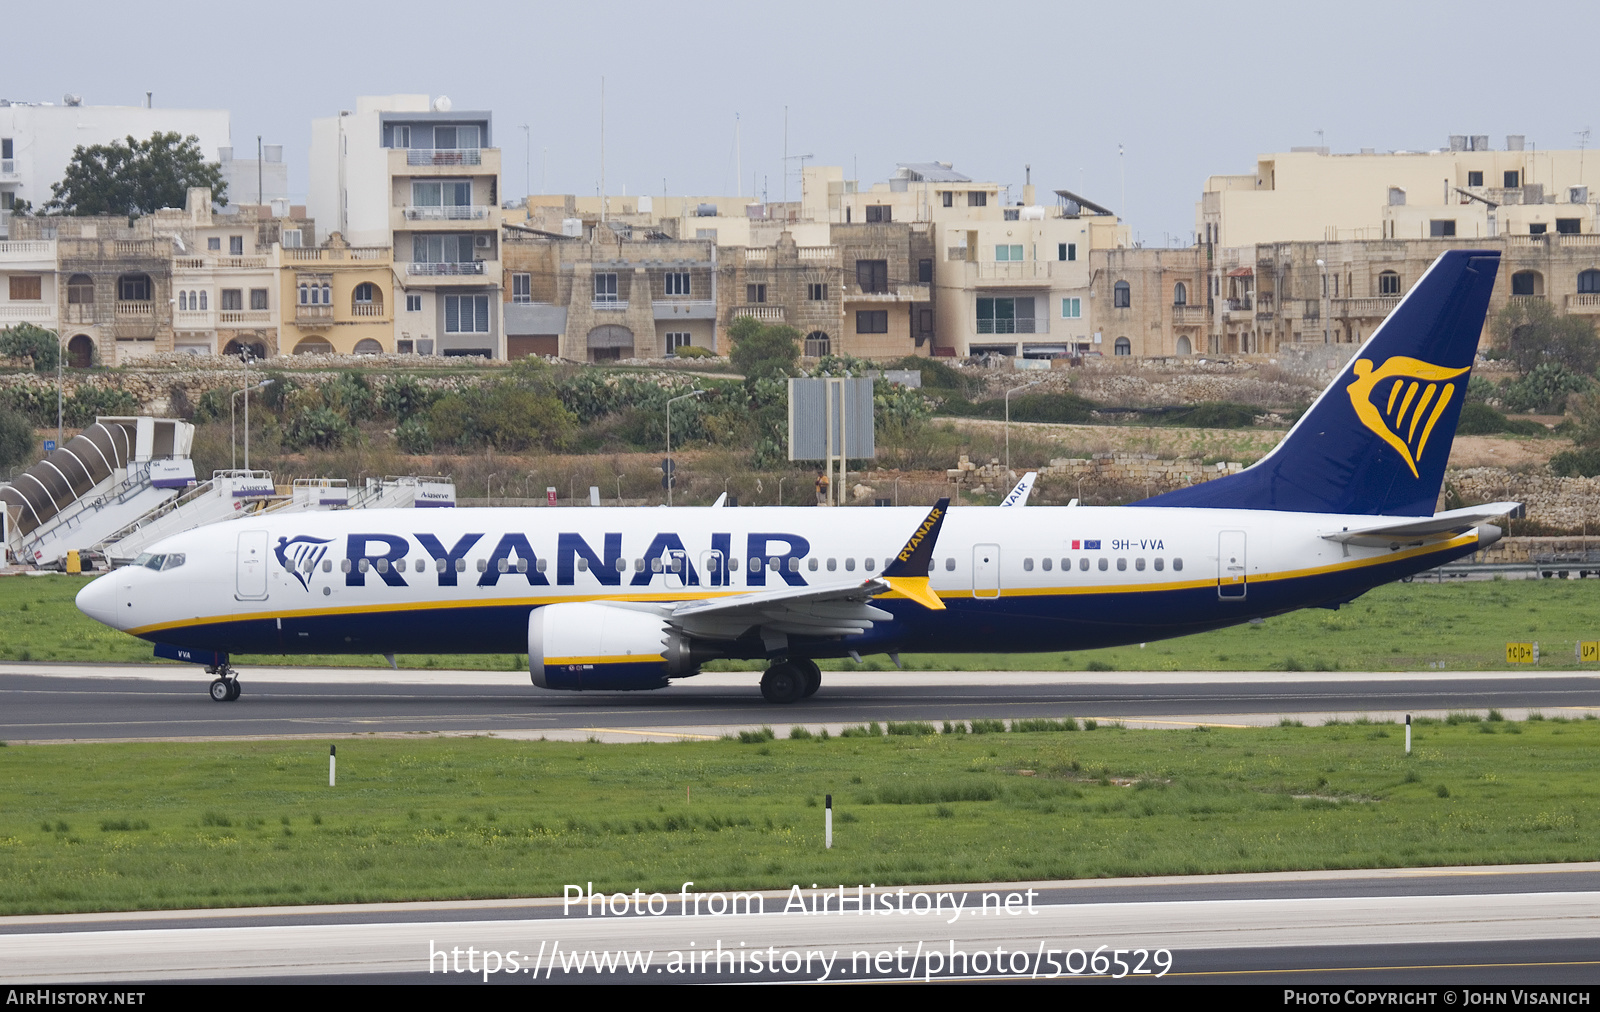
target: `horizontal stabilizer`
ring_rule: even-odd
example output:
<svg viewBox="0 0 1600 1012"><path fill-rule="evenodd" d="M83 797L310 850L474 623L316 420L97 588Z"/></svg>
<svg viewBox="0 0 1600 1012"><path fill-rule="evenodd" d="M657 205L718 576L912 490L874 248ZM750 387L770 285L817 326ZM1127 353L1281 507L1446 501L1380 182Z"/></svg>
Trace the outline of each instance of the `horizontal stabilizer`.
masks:
<svg viewBox="0 0 1600 1012"><path fill-rule="evenodd" d="M1518 512L1522 504L1514 502L1498 502L1447 511L1430 516L1358 527L1345 527L1337 531L1325 532L1320 536L1327 540L1349 544L1378 544L1401 540L1407 541L1432 538L1462 533L1484 521Z"/></svg>

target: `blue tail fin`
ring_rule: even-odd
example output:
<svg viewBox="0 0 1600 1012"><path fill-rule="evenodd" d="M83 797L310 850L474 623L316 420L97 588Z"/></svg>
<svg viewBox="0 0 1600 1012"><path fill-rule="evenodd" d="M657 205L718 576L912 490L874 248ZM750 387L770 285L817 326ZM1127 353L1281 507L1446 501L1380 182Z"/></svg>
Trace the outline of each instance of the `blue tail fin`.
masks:
<svg viewBox="0 0 1600 1012"><path fill-rule="evenodd" d="M1135 505L1258 509L1284 511L1414 516L1433 515L1499 263L1498 251L1456 250L1442 254L1275 449L1261 461L1239 473L1144 500Z"/></svg>

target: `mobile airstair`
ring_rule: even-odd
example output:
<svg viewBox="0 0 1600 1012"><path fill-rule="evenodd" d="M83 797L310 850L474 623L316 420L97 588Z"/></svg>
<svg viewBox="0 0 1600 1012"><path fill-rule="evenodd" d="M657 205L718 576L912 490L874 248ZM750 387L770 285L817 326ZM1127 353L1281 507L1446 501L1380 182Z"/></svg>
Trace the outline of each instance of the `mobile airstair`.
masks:
<svg viewBox="0 0 1600 1012"><path fill-rule="evenodd" d="M256 513L289 498L277 492L270 473L265 471L226 470L214 472L210 480L190 487L175 498L162 503L93 546L91 551L100 553L112 567L129 564L150 546L164 538L210 524Z"/></svg>

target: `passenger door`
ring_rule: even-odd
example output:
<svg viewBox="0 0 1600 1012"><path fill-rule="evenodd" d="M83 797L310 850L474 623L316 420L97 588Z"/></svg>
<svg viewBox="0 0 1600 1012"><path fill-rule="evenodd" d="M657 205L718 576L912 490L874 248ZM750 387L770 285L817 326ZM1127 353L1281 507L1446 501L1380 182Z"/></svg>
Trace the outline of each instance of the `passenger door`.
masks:
<svg viewBox="0 0 1600 1012"><path fill-rule="evenodd" d="M1241 531L1221 531L1219 535L1218 568L1218 597L1225 600L1244 600L1247 593L1246 532Z"/></svg>
<svg viewBox="0 0 1600 1012"><path fill-rule="evenodd" d="M268 596L268 570L267 531L243 531L238 535L237 546L236 596L240 600L265 600Z"/></svg>
<svg viewBox="0 0 1600 1012"><path fill-rule="evenodd" d="M979 544L974 546L972 559L973 573L973 598L988 599L998 598L1001 586L1001 577L1000 566L1001 560L1000 547L996 544Z"/></svg>

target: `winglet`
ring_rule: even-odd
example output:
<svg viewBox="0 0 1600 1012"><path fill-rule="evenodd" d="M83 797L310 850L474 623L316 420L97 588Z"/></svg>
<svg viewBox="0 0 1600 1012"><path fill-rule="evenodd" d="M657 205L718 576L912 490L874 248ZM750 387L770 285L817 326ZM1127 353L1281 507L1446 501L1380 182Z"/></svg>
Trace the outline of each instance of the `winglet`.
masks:
<svg viewBox="0 0 1600 1012"><path fill-rule="evenodd" d="M932 509L880 577L892 589L932 610L944 610L943 602L928 586L933 550L941 527L949 507L949 498L941 498Z"/></svg>

